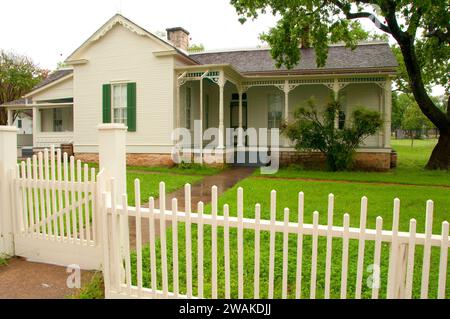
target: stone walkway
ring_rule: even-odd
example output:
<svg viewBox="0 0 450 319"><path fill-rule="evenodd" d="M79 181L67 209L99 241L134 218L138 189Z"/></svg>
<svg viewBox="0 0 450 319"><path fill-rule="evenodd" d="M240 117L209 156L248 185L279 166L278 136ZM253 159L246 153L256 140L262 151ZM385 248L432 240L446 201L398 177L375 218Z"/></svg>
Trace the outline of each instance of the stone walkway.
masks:
<svg viewBox="0 0 450 319"><path fill-rule="evenodd" d="M235 167L224 171L216 175L208 176L197 183L191 185L191 204L193 213L197 211L197 205L201 200L204 204L208 204L211 200L211 187L215 185L218 187L218 197L227 190L232 187L241 180L253 174L254 168L244 167ZM166 195L166 209L171 209L173 197L178 199L178 211L184 211L185 199L184 188L180 188L179 190ZM135 247L136 232L134 216L129 218L130 240L130 247ZM147 219L142 219L141 226L143 243L147 243L149 240L149 225ZM155 222L155 232L158 236L160 227L159 222ZM155 206L159 208L159 200L155 200ZM167 222L167 227L170 227L170 222Z"/></svg>
<svg viewBox="0 0 450 319"><path fill-rule="evenodd" d="M67 287L66 281L69 275L64 267L46 264L29 262L22 258L13 258L8 260L8 264L4 266L0 266L0 299L62 299L77 293L77 289L71 289ZM211 198L211 187L215 184L218 188L218 196L238 182L252 174L253 169L249 168L240 167L238 168L232 168L215 175L206 177L201 181L191 186L192 200L192 210L196 211L197 203L202 200L205 204L210 202ZM167 195L167 200L166 207L170 210L172 198L177 198L179 210L184 210L184 188ZM134 218L130 218L130 233L131 245L135 247L135 222ZM82 287L90 281L94 273L87 271L82 271L81 280ZM143 220L142 225L142 237L144 242L148 242L148 224L147 220ZM155 223L156 230L159 234L159 223ZM160 201L156 201L157 206Z"/></svg>

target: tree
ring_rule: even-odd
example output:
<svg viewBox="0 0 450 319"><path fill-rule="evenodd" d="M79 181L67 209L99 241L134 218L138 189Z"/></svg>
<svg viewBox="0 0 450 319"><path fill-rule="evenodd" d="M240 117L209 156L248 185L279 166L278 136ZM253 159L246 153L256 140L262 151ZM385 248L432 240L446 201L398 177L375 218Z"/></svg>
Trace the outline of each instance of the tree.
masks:
<svg viewBox="0 0 450 319"><path fill-rule="evenodd" d="M193 53L197 52L201 52L205 50L205 49L204 45L200 43L201 44L193 44L189 46L188 51L189 52L193 52Z"/></svg>
<svg viewBox="0 0 450 319"><path fill-rule="evenodd" d="M418 107L416 103L411 103L406 107L402 121L401 125L402 129L407 132L411 140L411 148L413 145L414 139L418 137L421 133L423 128L425 128L427 119L422 113Z"/></svg>
<svg viewBox="0 0 450 319"><path fill-rule="evenodd" d="M39 82L48 75L48 71L40 68L30 59L28 57L16 54L12 52L7 52L0 49L0 105L14 100L18 99L28 92ZM7 125L7 116L5 108L0 108L0 125Z"/></svg>
<svg viewBox="0 0 450 319"><path fill-rule="evenodd" d="M376 133L382 125L382 120L379 113L362 107L357 108L353 113L348 125L336 125L336 118L342 113L340 101L333 99L323 108L323 113L319 114L315 101L312 99L308 100L307 107L300 107L295 111L294 116L295 120L291 123L285 123L282 128L282 132L290 139L295 142L295 148L300 151L305 150L318 150L325 155L328 169L332 171L336 171L345 170L351 167L356 149L365 138Z"/></svg>
<svg viewBox="0 0 450 319"><path fill-rule="evenodd" d="M438 83L445 85L449 94L448 57L450 53L450 12L447 1L417 0L294 0L290 1L270 0L231 0L231 4L235 7L242 23L251 18L256 19L260 13L270 12L280 17L275 27L261 37L270 44L272 55L279 67L283 65L291 69L301 58L299 48L300 41L307 36L316 52L317 66L324 66L327 58L329 44L336 41L344 41L346 45L353 48L357 40L357 36L351 27L351 20L368 19L381 31L392 36L398 44L404 66L404 72L407 76L407 84L424 115L438 128L440 135L438 142L431 155L426 167L430 169L450 169L450 95L448 96L446 111L439 110L427 92L427 84Z"/></svg>

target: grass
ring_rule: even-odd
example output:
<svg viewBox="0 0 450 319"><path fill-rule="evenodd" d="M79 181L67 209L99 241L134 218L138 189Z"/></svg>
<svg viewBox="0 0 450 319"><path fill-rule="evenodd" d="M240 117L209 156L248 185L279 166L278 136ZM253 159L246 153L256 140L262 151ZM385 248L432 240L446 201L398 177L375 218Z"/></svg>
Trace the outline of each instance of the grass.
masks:
<svg viewBox="0 0 450 319"><path fill-rule="evenodd" d="M89 283L88 283L80 289L80 290L76 295L70 296L67 298L76 299L104 299L104 286L103 277L101 272L96 272L91 279Z"/></svg>
<svg viewBox="0 0 450 319"><path fill-rule="evenodd" d="M230 215L236 216L236 195L237 187L244 187L244 217L254 218L254 204L261 203L261 218L269 219L269 199L271 189L277 190L277 220L283 220L283 207L291 208L290 221L297 221L297 193L302 190L305 194L305 223L312 223L312 213L317 210L320 214L320 224L326 224L327 199L328 193L334 193L335 197L334 225L342 225L343 213L349 213L351 226L359 227L360 200L363 195L369 198L367 228L375 228L375 218L379 216L383 217L384 229L390 229L392 225L393 198L397 197L401 199L400 230L407 231L409 227L409 219L416 218L418 232L424 232L425 222L425 204L427 199L433 199L435 206L433 225L433 232L438 235L441 231L441 223L450 216L450 188L435 185L450 185L450 175L446 172L428 172L422 168L434 145L429 141L418 141L412 151L404 141L393 141L399 157L399 166L395 171L387 173L375 173L353 172L334 173L317 171L297 171L293 168L280 171L277 177L296 177L337 181L319 181L260 178L255 176L245 179L224 193L219 199L219 207L226 203L230 205ZM254 231L244 231L244 298L253 298L254 244ZM338 299L340 294L342 240L334 238L331 277L331 296ZM261 232L260 295L263 299L268 296L269 233ZM211 297L211 227L204 226L203 264L205 297ZM302 298L308 298L310 294L311 262L312 241L311 236L305 236L303 247ZM358 240L350 240L347 296L353 299L355 292L358 249ZM288 295L291 299L295 296L296 262L296 236L289 235L288 278ZM282 278L282 259L283 243L282 234L278 234L276 238L275 253L275 272L274 289L276 298L281 298ZM237 234L233 228L230 232L231 284L231 298L237 298L238 281L237 276ZM320 238L318 242L317 286L316 297L323 299L325 268L326 238ZM180 293L186 293L185 252L185 227L181 223L178 228L179 248ZM218 227L218 297L224 297L224 286L225 274L224 270L223 229ZM366 268L373 263L374 242L366 242L362 294L363 298L371 298L371 289L365 284L371 275ZM433 248L431 260L429 296L434 299L437 295L437 284L439 264L439 248ZM415 257L413 298L419 298L423 250L417 245ZM382 248L380 297L385 297L389 256L389 245L384 243ZM197 227L193 224L192 231L193 293L197 295ZM172 289L172 230L168 229L167 233L169 289ZM149 286L149 249L147 245L143 252L144 286ZM161 289L161 271L160 246L158 242L157 250L158 288ZM133 255L133 277L136 281L135 265L137 257ZM393 184L380 185L365 182L388 182ZM446 296L450 298L450 285L447 285ZM447 282L450 282L450 274L447 274ZM209 204L204 210L210 211ZM338 181L349 181L344 183Z"/></svg>
<svg viewBox="0 0 450 319"><path fill-rule="evenodd" d="M127 170L130 171L149 172L164 173L182 175L193 175L208 176L217 174L224 170L223 168L215 167L211 167L199 165L195 164L196 165L181 166L179 165L171 167L165 167L159 166L155 167L137 166L127 166Z"/></svg>
<svg viewBox="0 0 450 319"><path fill-rule="evenodd" d="M187 183L192 184L201 180L204 177L200 175L176 175L169 173L147 174L143 173L129 172L127 175L127 187L128 199L129 205L135 205L134 181L137 177L140 181L141 195L141 202L147 202L149 197L153 196L156 199L159 195L159 182L164 181L165 183L166 193L172 192L182 187Z"/></svg>
<svg viewBox="0 0 450 319"><path fill-rule="evenodd" d="M424 167L437 140L416 140L412 149L409 140L392 140L392 147L397 151L398 157L398 167L388 172L370 172L356 171L334 172L319 170L305 170L298 166L293 166L281 169L274 175L263 175L264 177L283 178L297 178L327 180L334 180L362 182L396 183L403 184L426 185L439 185L450 186L450 171L433 171L425 170ZM256 176L260 175L260 171L256 170L254 174Z"/></svg>
<svg viewBox="0 0 450 319"><path fill-rule="evenodd" d="M8 259L10 258L6 257L0 257L0 266L4 266L8 264Z"/></svg>

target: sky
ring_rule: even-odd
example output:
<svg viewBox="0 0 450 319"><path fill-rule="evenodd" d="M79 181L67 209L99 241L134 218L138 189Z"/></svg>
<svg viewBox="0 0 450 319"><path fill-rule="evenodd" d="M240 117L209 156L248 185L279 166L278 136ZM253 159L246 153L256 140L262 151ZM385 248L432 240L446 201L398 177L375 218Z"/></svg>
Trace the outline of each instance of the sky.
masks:
<svg viewBox="0 0 450 319"><path fill-rule="evenodd" d="M264 44L258 39L261 33L269 30L276 22L276 18L269 14L259 17L256 21L249 21L242 25L238 20L238 15L229 0L156 0L18 0L0 0L0 48L28 56L43 68L52 70L56 68L58 62L62 61L67 57L111 17L119 12L150 32L163 31L167 28L181 26L190 31L191 43L203 44L207 50L230 48L245 48L254 47ZM370 21L361 21L364 27L372 31L377 30Z"/></svg>

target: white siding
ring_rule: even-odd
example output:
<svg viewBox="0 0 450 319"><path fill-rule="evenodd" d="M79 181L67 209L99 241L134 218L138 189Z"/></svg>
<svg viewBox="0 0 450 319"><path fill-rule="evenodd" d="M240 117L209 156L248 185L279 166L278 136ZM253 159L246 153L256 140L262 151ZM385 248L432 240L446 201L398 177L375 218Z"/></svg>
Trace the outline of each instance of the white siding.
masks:
<svg viewBox="0 0 450 319"><path fill-rule="evenodd" d="M174 56L160 57L155 57L152 52L164 49L160 43L147 37L140 36L117 24L104 36L81 53L82 58L89 60L87 64L74 66L75 102L74 116L75 120L75 152L97 152L97 126L102 120L102 85L113 81L136 82L137 87L136 126L136 132L127 133L127 152L170 152L172 143L171 134L173 126L174 80Z"/></svg>
<svg viewBox="0 0 450 319"><path fill-rule="evenodd" d="M52 85L45 89L33 95L32 98L35 101L43 101L56 99L71 98L74 96L73 89L73 77L69 78L56 84Z"/></svg>

